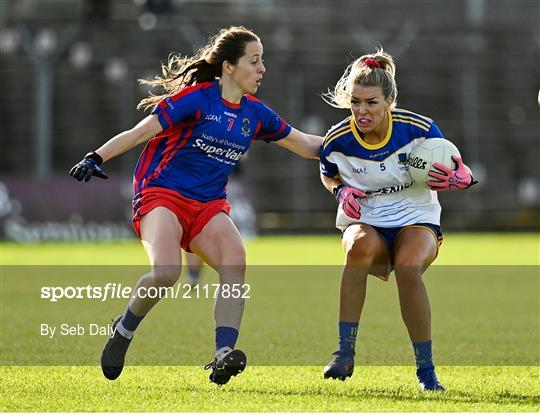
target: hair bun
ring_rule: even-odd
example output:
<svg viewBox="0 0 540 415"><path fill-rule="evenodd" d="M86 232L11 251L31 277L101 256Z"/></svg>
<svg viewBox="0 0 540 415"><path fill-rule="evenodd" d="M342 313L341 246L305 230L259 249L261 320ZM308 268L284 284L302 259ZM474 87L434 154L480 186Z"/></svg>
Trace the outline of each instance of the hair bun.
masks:
<svg viewBox="0 0 540 415"><path fill-rule="evenodd" d="M369 58L363 61L364 65L371 68L381 68L381 64L375 59L371 58Z"/></svg>

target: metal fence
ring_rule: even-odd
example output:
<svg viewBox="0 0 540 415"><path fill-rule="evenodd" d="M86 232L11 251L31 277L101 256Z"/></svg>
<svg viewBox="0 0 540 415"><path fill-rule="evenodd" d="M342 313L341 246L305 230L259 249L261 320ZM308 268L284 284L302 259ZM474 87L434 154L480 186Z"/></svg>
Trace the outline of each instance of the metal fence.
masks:
<svg viewBox="0 0 540 415"><path fill-rule="evenodd" d="M399 1L298 1L78 0L1 0L0 5L0 84L4 98L0 102L1 121L0 181L4 183L1 212L12 212L7 206L23 183L53 183L66 175L68 170L86 152L144 117L134 107L149 91L139 86L136 79L154 76L171 51L190 54L220 27L242 24L257 31L265 46L266 81L258 96L298 129L323 135L329 127L347 116L347 112L330 108L319 95L338 80L347 63L381 45L397 59L398 105L435 119L447 137L456 143L481 183L468 191L441 194L444 227L456 230L527 230L540 228L539 118L540 56L540 4L537 0ZM255 208L261 231L331 231L336 207L334 201L319 182L317 162L301 159L273 145L255 144L242 166L240 178ZM114 178L128 180L139 153L137 149L106 164Z"/></svg>

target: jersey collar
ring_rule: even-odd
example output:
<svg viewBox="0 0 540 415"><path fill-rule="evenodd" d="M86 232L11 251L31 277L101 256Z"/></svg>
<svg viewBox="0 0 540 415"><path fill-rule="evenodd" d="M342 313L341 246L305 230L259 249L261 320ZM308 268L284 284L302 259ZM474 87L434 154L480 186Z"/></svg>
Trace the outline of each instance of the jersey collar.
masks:
<svg viewBox="0 0 540 415"><path fill-rule="evenodd" d="M216 92L220 99L223 104L224 105L231 109L237 110L240 109L243 104L245 100L245 96L246 95L242 96L240 103L236 104L226 100L221 96L221 91L218 80L214 80L214 85L216 89Z"/></svg>
<svg viewBox="0 0 540 415"><path fill-rule="evenodd" d="M374 144L370 144L364 141L361 136L356 125L354 117L351 117L350 122L351 129L354 136L360 145L367 149L372 150L376 150L384 147L389 141L392 134L393 126L393 120L391 112L387 111L389 123L388 131L384 139L380 143Z"/></svg>

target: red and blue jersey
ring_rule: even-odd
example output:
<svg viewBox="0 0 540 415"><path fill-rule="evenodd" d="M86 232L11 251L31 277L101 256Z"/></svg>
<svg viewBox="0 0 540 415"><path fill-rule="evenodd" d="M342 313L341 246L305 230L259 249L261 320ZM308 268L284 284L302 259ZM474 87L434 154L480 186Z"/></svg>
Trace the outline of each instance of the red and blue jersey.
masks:
<svg viewBox="0 0 540 415"><path fill-rule="evenodd" d="M262 140L268 142L276 141L288 136L292 128L282 118L253 96L245 95L239 104L233 104L222 99L218 80L187 87L160 102L155 108L152 113L157 115L163 131L148 142L139 159L134 172L134 190L136 195L148 187L161 187L174 190L189 198L204 202L226 197L226 186L229 175L254 140Z"/></svg>

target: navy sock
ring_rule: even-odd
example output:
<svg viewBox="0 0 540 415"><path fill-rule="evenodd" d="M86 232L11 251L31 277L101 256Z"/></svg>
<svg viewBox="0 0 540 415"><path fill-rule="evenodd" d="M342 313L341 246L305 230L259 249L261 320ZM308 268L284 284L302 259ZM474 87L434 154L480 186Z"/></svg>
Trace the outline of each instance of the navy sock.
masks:
<svg viewBox="0 0 540 415"><path fill-rule="evenodd" d="M220 326L215 329L215 333L216 351L224 347L229 347L232 349L234 349L239 333L239 332L236 328Z"/></svg>
<svg viewBox="0 0 540 415"><path fill-rule="evenodd" d="M338 325L339 329L339 351L350 351L354 356L355 350L355 346L359 323L340 321Z"/></svg>
<svg viewBox="0 0 540 415"><path fill-rule="evenodd" d="M432 341L427 341L425 342L412 342L415 357L415 361L417 370L422 372L432 370L434 369L432 358Z"/></svg>
<svg viewBox="0 0 540 415"><path fill-rule="evenodd" d="M194 269L190 268L188 272L192 280L198 280L200 276L200 270L198 269Z"/></svg>
<svg viewBox="0 0 540 415"><path fill-rule="evenodd" d="M127 330L132 332L136 330L138 326L145 316L137 316L133 314L128 306L121 320L121 323L123 327Z"/></svg>

